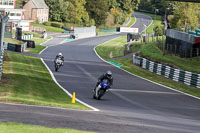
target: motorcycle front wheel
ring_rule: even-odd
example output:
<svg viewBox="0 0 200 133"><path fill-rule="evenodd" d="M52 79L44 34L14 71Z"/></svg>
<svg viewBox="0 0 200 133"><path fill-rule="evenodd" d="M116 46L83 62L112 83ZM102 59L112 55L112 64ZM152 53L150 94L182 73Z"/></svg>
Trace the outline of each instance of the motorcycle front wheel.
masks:
<svg viewBox="0 0 200 133"><path fill-rule="evenodd" d="M55 69L56 73L58 70L58 66L56 64Z"/></svg>
<svg viewBox="0 0 200 133"><path fill-rule="evenodd" d="M103 95L104 95L105 91L102 89L101 88L98 92L98 95L97 100L100 100Z"/></svg>

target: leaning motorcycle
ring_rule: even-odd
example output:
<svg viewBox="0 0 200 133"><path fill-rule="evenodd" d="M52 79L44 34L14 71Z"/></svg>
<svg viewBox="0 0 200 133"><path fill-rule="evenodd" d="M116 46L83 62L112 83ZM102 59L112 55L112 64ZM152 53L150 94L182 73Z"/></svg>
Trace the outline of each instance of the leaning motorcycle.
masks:
<svg viewBox="0 0 200 133"><path fill-rule="evenodd" d="M98 100L102 99L101 98L105 93L106 92L107 92L110 87L109 81L106 79L105 79L98 85L97 85L93 91L93 98ZM98 91L95 90L99 89L98 90Z"/></svg>
<svg viewBox="0 0 200 133"><path fill-rule="evenodd" d="M57 72L59 68L60 68L62 64L62 60L59 58L57 58L55 62L55 71Z"/></svg>

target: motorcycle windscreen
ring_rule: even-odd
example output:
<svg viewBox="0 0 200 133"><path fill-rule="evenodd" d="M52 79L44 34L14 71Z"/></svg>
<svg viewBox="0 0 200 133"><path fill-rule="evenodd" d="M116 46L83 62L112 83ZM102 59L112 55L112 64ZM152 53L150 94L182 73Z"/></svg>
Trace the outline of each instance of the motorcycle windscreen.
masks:
<svg viewBox="0 0 200 133"><path fill-rule="evenodd" d="M59 59L57 59L56 62L57 64L61 64L62 61Z"/></svg>
<svg viewBox="0 0 200 133"><path fill-rule="evenodd" d="M109 87L109 81L106 79L104 79L101 84L102 84L102 87L106 89L107 88Z"/></svg>

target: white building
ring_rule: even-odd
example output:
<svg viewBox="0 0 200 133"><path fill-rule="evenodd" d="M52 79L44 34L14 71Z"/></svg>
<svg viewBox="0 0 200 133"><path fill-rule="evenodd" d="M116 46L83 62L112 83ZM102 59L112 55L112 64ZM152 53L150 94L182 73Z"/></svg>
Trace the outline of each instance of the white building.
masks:
<svg viewBox="0 0 200 133"><path fill-rule="evenodd" d="M13 29L16 29L16 27L21 27L22 29L22 31L29 31L30 33L30 22L33 22L30 20L24 20L24 16L23 12L26 10L22 9L15 9L15 0L0 0L0 13L4 16L7 14L5 13L9 13L9 18L8 22L10 22L12 26Z"/></svg>

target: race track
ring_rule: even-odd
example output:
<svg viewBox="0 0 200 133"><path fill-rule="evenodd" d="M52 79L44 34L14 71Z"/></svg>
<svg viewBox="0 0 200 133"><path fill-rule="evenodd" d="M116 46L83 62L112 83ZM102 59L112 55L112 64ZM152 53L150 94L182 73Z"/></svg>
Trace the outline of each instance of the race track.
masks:
<svg viewBox="0 0 200 133"><path fill-rule="evenodd" d="M17 105L0 104L0 122L16 122L53 127L71 128L90 131L109 133L199 133L200 129L200 100L183 94L145 80L130 74L103 61L95 54L94 47L112 39L122 36L122 34L116 34L114 35L82 39L58 45L54 42L40 55L53 73L56 79L61 86L71 93L76 92L76 97L82 101L100 110L99 112L91 111L83 111L52 108ZM97 82L97 78L107 70L111 70L113 72L114 84L111 90L99 101L92 98L92 90ZM138 21L132 26L140 28L140 32L144 30L143 24L151 25L151 19L145 15L134 14ZM65 58L64 66L57 72L54 71L54 66L53 61L57 52L62 52Z"/></svg>

